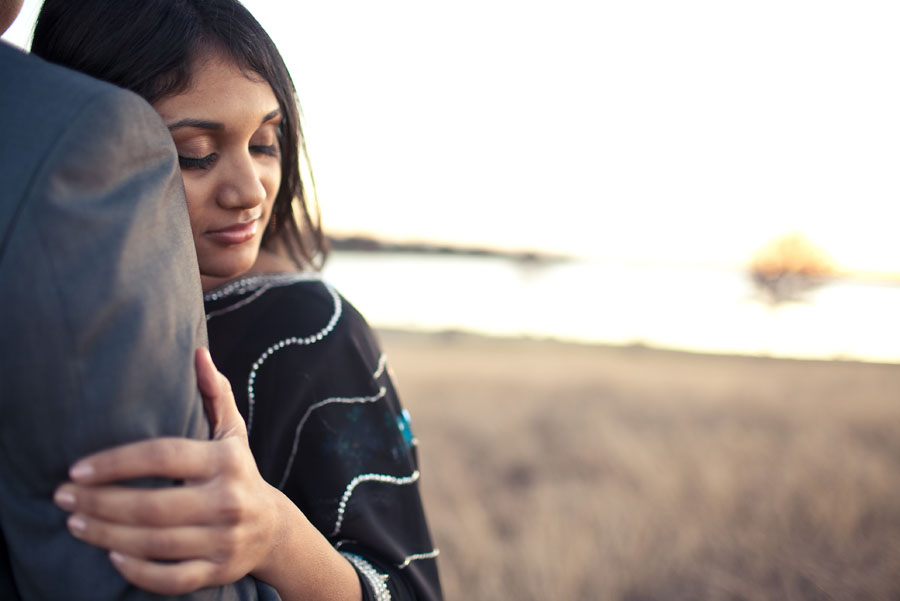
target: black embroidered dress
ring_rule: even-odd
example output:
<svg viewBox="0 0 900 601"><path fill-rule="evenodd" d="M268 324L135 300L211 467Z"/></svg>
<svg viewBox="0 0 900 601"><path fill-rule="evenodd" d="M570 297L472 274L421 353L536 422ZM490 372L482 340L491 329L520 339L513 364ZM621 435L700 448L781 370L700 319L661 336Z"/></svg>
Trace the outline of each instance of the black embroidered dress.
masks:
<svg viewBox="0 0 900 601"><path fill-rule="evenodd" d="M414 599L436 601L442 598L436 564L437 552L430 539L419 492L416 441L411 432L408 413L401 407L389 376L386 361L371 330L359 313L315 273L260 275L241 278L204 295L211 354L217 366L231 382L239 410L247 422L251 450L263 477L293 500L306 516L358 570L366 599L381 601Z"/></svg>

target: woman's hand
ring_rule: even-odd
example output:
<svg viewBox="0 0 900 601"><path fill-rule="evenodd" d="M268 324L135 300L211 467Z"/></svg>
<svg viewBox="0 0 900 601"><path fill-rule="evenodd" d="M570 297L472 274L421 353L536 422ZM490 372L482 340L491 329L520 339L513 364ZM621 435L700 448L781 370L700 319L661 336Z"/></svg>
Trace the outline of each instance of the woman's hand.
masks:
<svg viewBox="0 0 900 601"><path fill-rule="evenodd" d="M110 558L127 581L149 591L167 595L183 594L203 587L234 582L265 563L279 539L279 513L284 505L279 493L261 478L249 448L245 425L234 403L229 383L213 366L207 350L201 348L196 355L198 382L212 429L212 441L201 441L178 438L154 439L126 445L92 455L77 462L70 471L71 481L57 489L54 499L61 508L72 512L67 524L72 534L88 543L111 551ZM184 481L183 485L152 489L143 489L116 485L119 481L144 477L161 477Z"/></svg>

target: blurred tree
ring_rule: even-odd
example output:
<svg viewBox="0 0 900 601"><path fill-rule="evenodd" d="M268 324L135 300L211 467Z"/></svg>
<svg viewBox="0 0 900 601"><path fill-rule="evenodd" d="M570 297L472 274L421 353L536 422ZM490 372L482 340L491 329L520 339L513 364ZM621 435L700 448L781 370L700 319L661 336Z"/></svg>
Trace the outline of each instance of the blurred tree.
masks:
<svg viewBox="0 0 900 601"><path fill-rule="evenodd" d="M803 235L797 232L792 232L780 236L770 241L754 254L749 267L750 274L757 287L765 296L767 301L774 305L785 302L801 300L804 294L821 285L837 274L833 264L827 254Z"/></svg>

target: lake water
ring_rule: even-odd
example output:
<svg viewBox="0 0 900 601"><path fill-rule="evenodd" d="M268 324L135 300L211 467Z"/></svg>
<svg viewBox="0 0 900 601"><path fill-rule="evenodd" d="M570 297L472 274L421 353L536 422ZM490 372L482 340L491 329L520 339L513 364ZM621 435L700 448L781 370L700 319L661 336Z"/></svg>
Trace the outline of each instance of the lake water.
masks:
<svg viewBox="0 0 900 601"><path fill-rule="evenodd" d="M349 298L374 326L429 331L457 330L491 335L522 336L619 345L642 344L655 347L704 352L821 359L845 359L900 363L900 285L850 280L836 280L808 292L801 301L774 305L767 304L745 272L735 269L661 265L634 265L588 261L525 263L501 257L491 257L335 251L329 259L324 276Z"/></svg>

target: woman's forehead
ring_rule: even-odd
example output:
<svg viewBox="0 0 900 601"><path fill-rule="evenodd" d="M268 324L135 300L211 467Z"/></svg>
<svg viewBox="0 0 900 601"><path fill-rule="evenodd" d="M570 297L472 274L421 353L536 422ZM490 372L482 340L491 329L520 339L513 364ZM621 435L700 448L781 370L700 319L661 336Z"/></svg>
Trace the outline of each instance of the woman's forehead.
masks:
<svg viewBox="0 0 900 601"><path fill-rule="evenodd" d="M200 111L204 115L189 115L195 117L212 118L218 116L224 119L247 115L265 115L279 108L279 103L269 83L259 75L248 72L228 56L220 53L206 55L193 63L190 81L186 89L176 94L164 97L152 104L165 119L180 115L185 112Z"/></svg>

